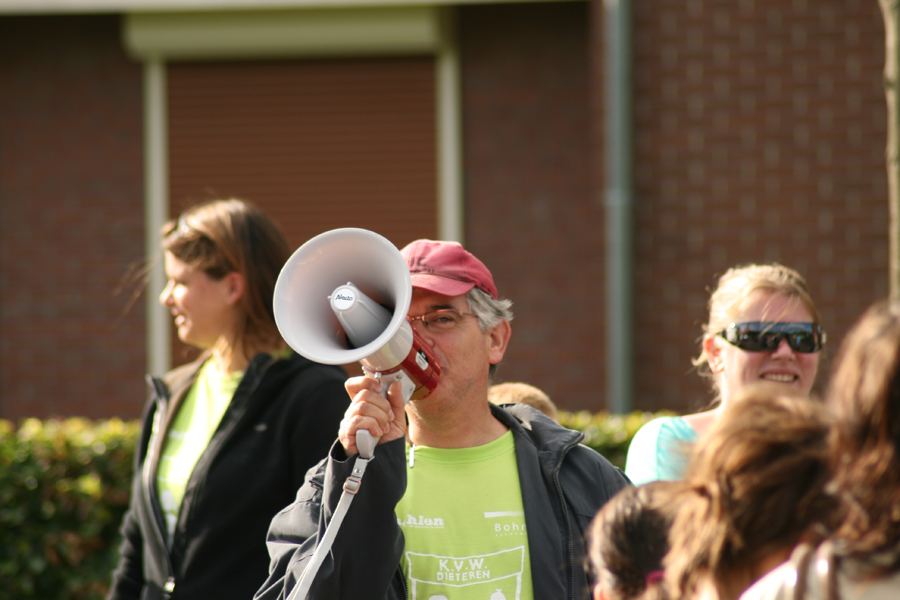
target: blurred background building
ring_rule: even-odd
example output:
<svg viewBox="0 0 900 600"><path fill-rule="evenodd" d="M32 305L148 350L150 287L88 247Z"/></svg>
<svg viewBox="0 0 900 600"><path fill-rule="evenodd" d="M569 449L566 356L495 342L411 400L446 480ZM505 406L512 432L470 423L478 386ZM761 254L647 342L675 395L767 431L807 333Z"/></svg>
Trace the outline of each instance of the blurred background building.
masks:
<svg viewBox="0 0 900 600"><path fill-rule="evenodd" d="M887 295L888 215L884 157L886 117L882 81L884 26L876 0L703 0L499 2L336 0L0 0L0 418L65 416L138 417L145 397L144 374L187 360L155 298L160 286L156 234L166 217L197 201L234 196L252 200L277 217L294 248L321 231L353 225L378 231L400 246L421 236L461 240L493 270L501 294L514 300L514 337L497 379L526 381L544 389L562 409L690 409L706 404L711 393L692 367L709 289L730 265L779 260L807 276L834 348L865 306ZM136 299L123 278L146 258L155 269L150 293Z"/></svg>

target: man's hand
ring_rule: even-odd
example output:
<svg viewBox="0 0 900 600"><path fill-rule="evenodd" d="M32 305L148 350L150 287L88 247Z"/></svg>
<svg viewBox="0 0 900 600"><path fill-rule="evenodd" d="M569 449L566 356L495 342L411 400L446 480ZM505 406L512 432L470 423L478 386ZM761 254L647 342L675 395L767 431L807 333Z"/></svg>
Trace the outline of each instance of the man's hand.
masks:
<svg viewBox="0 0 900 600"><path fill-rule="evenodd" d="M356 443L356 432L361 429L367 429L373 437L380 437L379 444L394 440L405 436L406 430L406 417L400 383L395 381L389 389L388 398L381 396L382 382L372 377L365 376L349 378L345 383L345 388L352 399L339 428L339 438L348 457L359 453Z"/></svg>

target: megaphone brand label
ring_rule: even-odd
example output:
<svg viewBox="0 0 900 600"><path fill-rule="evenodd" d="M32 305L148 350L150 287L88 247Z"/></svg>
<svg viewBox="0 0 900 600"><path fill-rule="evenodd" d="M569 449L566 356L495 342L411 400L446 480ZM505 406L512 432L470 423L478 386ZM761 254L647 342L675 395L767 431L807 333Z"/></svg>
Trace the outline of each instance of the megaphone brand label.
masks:
<svg viewBox="0 0 900 600"><path fill-rule="evenodd" d="M335 307L339 310L345 310L353 306L356 300L355 294L353 292L350 288L341 288L334 293L332 300Z"/></svg>
<svg viewBox="0 0 900 600"><path fill-rule="evenodd" d="M427 356L423 350L418 350L416 357L416 362L420 369L424 370L427 369L429 363Z"/></svg>

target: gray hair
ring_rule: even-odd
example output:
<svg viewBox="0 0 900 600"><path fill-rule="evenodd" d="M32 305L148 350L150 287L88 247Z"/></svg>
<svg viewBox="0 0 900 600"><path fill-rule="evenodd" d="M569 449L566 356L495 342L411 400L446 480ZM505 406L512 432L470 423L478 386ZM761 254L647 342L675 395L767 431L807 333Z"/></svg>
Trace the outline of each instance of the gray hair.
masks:
<svg viewBox="0 0 900 600"><path fill-rule="evenodd" d="M512 303L509 299L500 299L496 300L478 288L473 287L465 296L471 312L475 314L479 321L479 325L484 333L499 325L502 320L511 321L514 317L511 309Z"/></svg>
<svg viewBox="0 0 900 600"><path fill-rule="evenodd" d="M513 314L511 309L512 303L509 299L495 299L486 293L474 287L465 295L470 310L477 318L482 331L487 332L498 326L504 319L508 322L513 319ZM490 364L489 380L492 381L499 364Z"/></svg>

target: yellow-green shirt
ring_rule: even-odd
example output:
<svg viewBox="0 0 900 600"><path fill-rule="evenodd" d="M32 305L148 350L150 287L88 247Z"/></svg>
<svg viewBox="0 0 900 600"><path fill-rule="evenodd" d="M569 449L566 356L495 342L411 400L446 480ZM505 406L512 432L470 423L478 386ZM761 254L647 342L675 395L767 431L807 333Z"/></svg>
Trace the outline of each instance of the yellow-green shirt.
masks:
<svg viewBox="0 0 900 600"><path fill-rule="evenodd" d="M411 600L429 600L435 598L450 598L454 600L533 600L527 532L512 431L479 448L441 449L417 446L412 449L407 445L407 490L395 510L405 541L401 563Z"/></svg>
<svg viewBox="0 0 900 600"><path fill-rule="evenodd" d="M220 373L216 367L215 361L207 360L199 371L197 379L189 391L175 417L163 446L157 474L157 484L159 497L166 523L169 544L172 538L188 480L199 458L204 452L224 413L227 408L244 373Z"/></svg>

